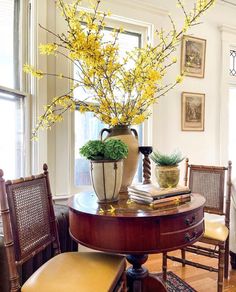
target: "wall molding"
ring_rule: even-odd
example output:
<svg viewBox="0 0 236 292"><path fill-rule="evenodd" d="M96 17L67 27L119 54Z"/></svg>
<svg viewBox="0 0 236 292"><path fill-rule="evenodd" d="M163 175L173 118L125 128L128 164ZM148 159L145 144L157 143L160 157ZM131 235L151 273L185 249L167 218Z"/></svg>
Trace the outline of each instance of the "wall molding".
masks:
<svg viewBox="0 0 236 292"><path fill-rule="evenodd" d="M222 0L218 1L218 4L225 5L232 7L232 5L235 9L236 7L236 1L234 0Z"/></svg>
<svg viewBox="0 0 236 292"><path fill-rule="evenodd" d="M236 26L224 25L223 25L219 26L219 28L220 32L224 32L234 34L236 34Z"/></svg>
<svg viewBox="0 0 236 292"><path fill-rule="evenodd" d="M149 12L153 14L157 14L161 15L166 16L168 15L169 11L165 9L163 9L154 4L148 3L146 1L134 0L130 1L124 0L119 0L119 5L124 5L124 7L129 7L132 9L141 9L141 10ZM110 2L109 0L105 0L103 1L105 4L109 4Z"/></svg>

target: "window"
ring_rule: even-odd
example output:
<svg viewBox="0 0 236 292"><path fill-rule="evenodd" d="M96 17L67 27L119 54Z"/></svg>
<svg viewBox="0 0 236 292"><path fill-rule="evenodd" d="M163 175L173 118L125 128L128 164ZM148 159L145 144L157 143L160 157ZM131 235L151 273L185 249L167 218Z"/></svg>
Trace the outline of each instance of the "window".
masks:
<svg viewBox="0 0 236 292"><path fill-rule="evenodd" d="M23 53L19 46L23 43L20 38L21 35L20 30L20 20L22 13L20 6L24 2L19 0L2 0L0 7L0 37L2 41L0 48L0 119L1 129L0 152L0 167L4 170L5 178L15 178L25 174L25 128L24 124L25 120L25 111L26 97L24 93L20 91L22 89L22 85L20 81L20 52Z"/></svg>
<svg viewBox="0 0 236 292"><path fill-rule="evenodd" d="M18 94L10 93L5 93L0 90L0 118L1 130L0 153L0 158L1 166L4 170L5 177L10 178L20 177L23 173L24 167L24 128L23 124L24 110L24 97Z"/></svg>
<svg viewBox="0 0 236 292"><path fill-rule="evenodd" d="M236 76L236 51L234 50L230 50L230 75L232 76Z"/></svg>
<svg viewBox="0 0 236 292"><path fill-rule="evenodd" d="M85 159L81 157L79 153L79 149L86 141L100 138L98 136L102 128L107 127L100 121L94 117L92 113L88 113L82 114L77 111L75 113L74 125L75 135L75 147L74 151L75 155L74 170L74 182L77 187L85 185L90 185L89 162ZM141 47L142 35L143 34L129 31L126 31L120 34L119 43L121 56L127 51L131 51L134 47ZM142 145L142 134L143 130L142 125L135 127L138 132L139 136L139 144ZM135 178L137 181L141 181L142 177L141 163L139 163L139 168ZM106 30L107 32L104 37L107 38L109 37L109 31L112 29L108 28ZM78 89L77 90L76 94L85 94L82 90ZM74 73L76 78L76 69Z"/></svg>
<svg viewBox="0 0 236 292"><path fill-rule="evenodd" d="M18 67L19 61L19 5L20 1L14 0L2 0L0 7L0 34L2 42L0 48L0 85L11 88L15 88L19 89L18 74L19 76L19 65Z"/></svg>

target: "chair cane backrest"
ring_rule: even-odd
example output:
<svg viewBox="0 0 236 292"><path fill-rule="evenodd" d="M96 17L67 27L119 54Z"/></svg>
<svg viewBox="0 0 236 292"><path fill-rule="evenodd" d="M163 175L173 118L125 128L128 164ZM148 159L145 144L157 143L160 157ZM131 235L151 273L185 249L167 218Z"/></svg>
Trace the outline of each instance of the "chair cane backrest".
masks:
<svg viewBox="0 0 236 292"><path fill-rule="evenodd" d="M226 222L229 218L229 213L231 190L231 162L228 163L228 167L213 166L197 165L192 165L188 164L188 159L186 159L186 166L185 185L188 185L192 192L202 194L206 198L205 211L207 212L226 216ZM227 173L227 179L226 176L226 171Z"/></svg>
<svg viewBox="0 0 236 292"><path fill-rule="evenodd" d="M0 169L0 203L3 225L4 241L9 268L10 280L14 282L10 285L19 288L19 276L17 272L17 265L21 265L51 244L53 244L55 254L60 253L57 229L53 207L47 168L46 164L43 165L44 173L39 175L6 182L3 178L3 171Z"/></svg>

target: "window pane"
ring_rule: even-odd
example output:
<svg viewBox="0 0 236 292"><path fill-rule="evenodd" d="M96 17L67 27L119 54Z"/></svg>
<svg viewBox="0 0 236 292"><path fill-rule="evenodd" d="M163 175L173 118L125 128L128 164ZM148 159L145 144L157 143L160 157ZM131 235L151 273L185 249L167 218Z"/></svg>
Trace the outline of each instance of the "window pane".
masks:
<svg viewBox="0 0 236 292"><path fill-rule="evenodd" d="M90 179L89 168L89 161L81 157L79 153L79 149L83 146L86 141L92 140L99 139L99 134L102 128L106 127L103 123L93 116L93 113L86 113L82 114L76 110L75 115L75 183L77 186L82 185L91 185Z"/></svg>
<svg viewBox="0 0 236 292"><path fill-rule="evenodd" d="M230 70L230 75L232 76L236 76L236 51L234 50L230 50L230 68L229 72Z"/></svg>
<svg viewBox="0 0 236 292"><path fill-rule="evenodd" d="M14 60L13 53L14 52L13 48L13 44L14 36L13 38L14 24L14 0L0 0L0 37L1 41L0 52L0 85L8 87L14 87L13 60Z"/></svg>
<svg viewBox="0 0 236 292"><path fill-rule="evenodd" d="M99 134L102 128L107 127L100 121L94 117L92 113L84 113L82 114L77 111L75 113L75 126L74 124L75 132L75 186L91 185L90 176L89 161L81 157L79 153L79 148L81 147L89 140L99 139ZM126 51L130 51L136 47L140 47L141 39L141 34L133 33L129 32L125 32L120 34L119 39L120 57L124 57ZM89 92L84 92L84 90L80 88L76 88L75 93L74 91L75 96L81 96L88 101L90 96ZM134 179L136 182L142 180L142 169L141 156L138 170L136 175ZM139 144L142 145L142 126L133 127L138 131L139 137ZM110 37L111 29L107 28L105 31L104 36L105 40L109 40ZM79 69L74 68L74 73L75 79L79 79L80 72L76 71ZM126 65L128 66L132 66L131 62Z"/></svg>
<svg viewBox="0 0 236 292"><path fill-rule="evenodd" d="M0 92L0 118L1 130L0 153L0 166L4 171L4 176L7 178L16 178L22 176L23 172L23 140L24 136L23 121L23 97L18 97L12 94L6 94Z"/></svg>

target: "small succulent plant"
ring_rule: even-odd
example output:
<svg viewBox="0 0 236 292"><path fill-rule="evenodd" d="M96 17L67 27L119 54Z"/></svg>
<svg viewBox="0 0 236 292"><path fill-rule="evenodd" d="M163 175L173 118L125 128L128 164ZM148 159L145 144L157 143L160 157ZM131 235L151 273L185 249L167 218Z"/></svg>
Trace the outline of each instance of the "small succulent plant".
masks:
<svg viewBox="0 0 236 292"><path fill-rule="evenodd" d="M80 154L86 158L92 160L119 160L127 157L128 153L128 146L122 141L118 139L108 139L104 141L98 140L91 140L87 142L84 146L80 148Z"/></svg>
<svg viewBox="0 0 236 292"><path fill-rule="evenodd" d="M181 153L180 151L175 151L172 153L168 155L169 154L163 154L158 151L153 151L153 152L150 156L150 157L154 163L158 166L175 166L179 164L184 158Z"/></svg>

